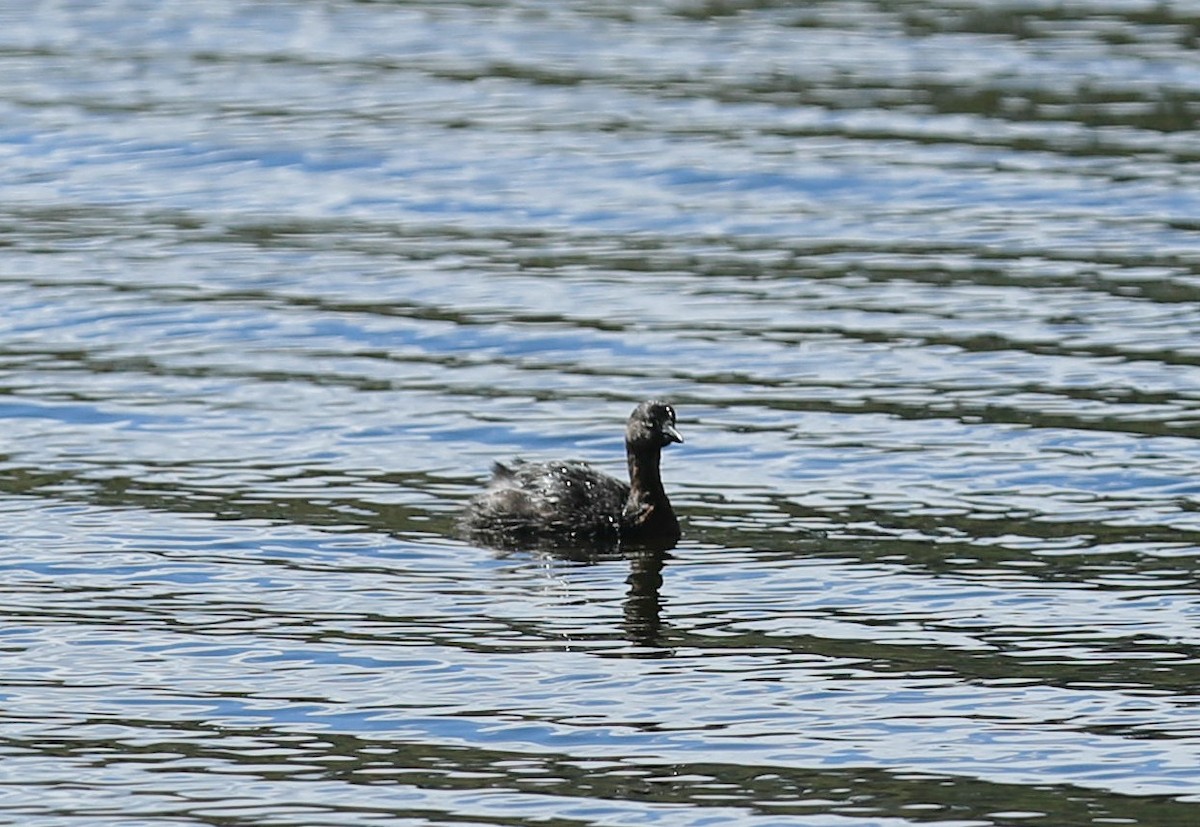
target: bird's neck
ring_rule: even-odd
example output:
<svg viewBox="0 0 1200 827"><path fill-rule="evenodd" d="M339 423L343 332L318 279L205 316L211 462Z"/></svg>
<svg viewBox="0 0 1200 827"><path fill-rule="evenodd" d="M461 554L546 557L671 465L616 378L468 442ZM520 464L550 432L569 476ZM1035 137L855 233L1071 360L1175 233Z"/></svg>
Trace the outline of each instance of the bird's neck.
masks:
<svg viewBox="0 0 1200 827"><path fill-rule="evenodd" d="M659 472L659 461L662 456L662 449L638 450L626 441L625 446L625 459L629 461L629 497L622 515L622 538L636 544L648 544L665 549L671 549L679 540L679 523L667 497L667 492L662 489L662 476Z"/></svg>
<svg viewBox="0 0 1200 827"><path fill-rule="evenodd" d="M638 451L627 444L627 456L630 478L630 492L622 514L622 538L637 544L666 549L673 547L680 539L680 530L678 522L663 487L659 468L661 452L658 448L646 451Z"/></svg>
<svg viewBox="0 0 1200 827"><path fill-rule="evenodd" d="M627 442L626 450L630 484L629 504L650 505L669 504L662 482L660 468L661 450L656 448L639 450Z"/></svg>

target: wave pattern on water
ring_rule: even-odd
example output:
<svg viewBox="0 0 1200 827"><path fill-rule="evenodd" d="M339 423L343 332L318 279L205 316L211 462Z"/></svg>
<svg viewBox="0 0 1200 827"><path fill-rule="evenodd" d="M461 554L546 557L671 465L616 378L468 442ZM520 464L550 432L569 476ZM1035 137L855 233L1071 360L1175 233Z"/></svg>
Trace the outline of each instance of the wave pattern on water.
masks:
<svg viewBox="0 0 1200 827"><path fill-rule="evenodd" d="M154 4L0 6L0 308L0 529L4 591L0 812L27 825L484 823L629 824L1191 824L1197 816L1200 494L1200 178L1197 174L1200 18L1180 4L827 2ZM686 536L671 554L585 560L476 548L453 536L453 517L496 458L580 456L621 474L620 425L634 402L671 397L688 443L668 451L663 469Z"/></svg>

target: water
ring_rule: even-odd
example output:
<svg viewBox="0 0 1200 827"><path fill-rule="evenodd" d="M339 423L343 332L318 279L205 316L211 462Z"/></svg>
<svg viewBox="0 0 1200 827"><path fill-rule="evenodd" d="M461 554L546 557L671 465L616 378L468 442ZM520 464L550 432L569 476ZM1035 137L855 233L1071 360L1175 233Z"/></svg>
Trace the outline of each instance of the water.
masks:
<svg viewBox="0 0 1200 827"><path fill-rule="evenodd" d="M1200 815L1200 590L1200 287L1199 16L1185 4L727 3L10 3L0 6L0 337L1 821L20 825L699 824L773 825L1192 825ZM668 449L663 468L685 535L670 556L587 560L478 548L453 537L452 518L498 457L584 457L620 474L622 421L637 401L655 395L675 401L687 444Z"/></svg>

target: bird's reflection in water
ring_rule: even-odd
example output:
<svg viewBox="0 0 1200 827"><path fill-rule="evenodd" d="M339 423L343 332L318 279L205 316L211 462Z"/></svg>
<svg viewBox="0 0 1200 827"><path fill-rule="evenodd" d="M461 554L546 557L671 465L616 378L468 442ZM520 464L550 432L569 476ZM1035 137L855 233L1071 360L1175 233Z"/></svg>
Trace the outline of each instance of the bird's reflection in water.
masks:
<svg viewBox="0 0 1200 827"><path fill-rule="evenodd" d="M646 550L628 556L631 567L626 582L629 587L623 606L625 633L630 642L640 646L660 647L662 632L662 601L660 593L663 582L663 569L668 555L666 551Z"/></svg>
<svg viewBox="0 0 1200 827"><path fill-rule="evenodd" d="M661 647L663 629L661 588L663 584L663 572L666 562L671 557L669 550L674 547L673 543L651 546L626 547L612 546L528 546L491 544L505 556L515 553L528 552L548 562L561 561L590 565L625 560L629 565L629 573L625 580L628 587L622 606L622 628L628 641L635 646L654 648Z"/></svg>

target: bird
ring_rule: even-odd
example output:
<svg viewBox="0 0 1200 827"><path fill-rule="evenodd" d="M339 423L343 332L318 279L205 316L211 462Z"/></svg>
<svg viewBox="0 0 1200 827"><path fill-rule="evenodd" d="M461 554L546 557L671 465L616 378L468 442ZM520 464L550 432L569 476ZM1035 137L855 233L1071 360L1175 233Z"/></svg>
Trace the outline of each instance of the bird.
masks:
<svg viewBox="0 0 1200 827"><path fill-rule="evenodd" d="M569 546L670 549L680 540L680 527L662 483L660 464L662 449L674 443L683 443L673 406L659 399L641 402L630 415L625 426L625 447L630 483L616 479L581 461L529 462L522 460L494 464L488 487L468 503L459 521L460 529L469 537L491 545Z"/></svg>

